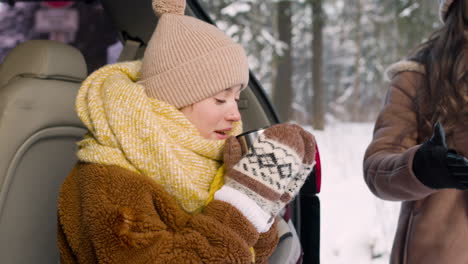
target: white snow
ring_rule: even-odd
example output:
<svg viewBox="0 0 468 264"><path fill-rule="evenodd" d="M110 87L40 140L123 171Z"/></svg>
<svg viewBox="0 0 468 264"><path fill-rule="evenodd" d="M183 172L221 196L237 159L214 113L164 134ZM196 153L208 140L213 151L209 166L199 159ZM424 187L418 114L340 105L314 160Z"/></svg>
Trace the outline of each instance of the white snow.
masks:
<svg viewBox="0 0 468 264"><path fill-rule="evenodd" d="M327 125L324 131L316 131L308 129L315 135L321 156L322 168L322 188L319 196L321 203L321 263L332 264L384 264L388 263L399 211L400 203L383 201L373 195L364 182L362 165L364 153L372 137L373 123L333 123Z"/></svg>
<svg viewBox="0 0 468 264"><path fill-rule="evenodd" d="M417 3L415 3L411 5L400 12L400 17L405 17L410 16L412 12L418 8L419 8L420 5Z"/></svg>
<svg viewBox="0 0 468 264"><path fill-rule="evenodd" d="M221 14L224 15L228 16L233 17L239 14L240 13L244 13L249 11L251 7L248 3L240 2L234 2L232 3L221 10Z"/></svg>

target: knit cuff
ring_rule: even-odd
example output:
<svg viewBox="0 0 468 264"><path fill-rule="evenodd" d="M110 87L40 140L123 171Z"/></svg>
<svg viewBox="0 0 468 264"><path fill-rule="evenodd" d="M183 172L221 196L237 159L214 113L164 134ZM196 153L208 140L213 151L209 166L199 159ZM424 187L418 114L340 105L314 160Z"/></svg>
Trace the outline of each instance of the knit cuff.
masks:
<svg viewBox="0 0 468 264"><path fill-rule="evenodd" d="M246 195L230 187L225 185L219 190L215 193L214 198L218 200L226 202L230 204L240 211L254 226L259 233L267 232L270 228L274 221L268 221L272 217L267 213L251 199Z"/></svg>

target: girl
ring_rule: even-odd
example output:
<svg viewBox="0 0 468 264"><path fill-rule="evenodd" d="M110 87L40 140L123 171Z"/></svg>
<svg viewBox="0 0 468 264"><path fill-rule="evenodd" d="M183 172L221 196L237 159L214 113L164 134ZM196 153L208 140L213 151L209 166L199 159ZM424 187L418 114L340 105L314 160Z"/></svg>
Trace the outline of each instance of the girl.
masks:
<svg viewBox="0 0 468 264"><path fill-rule="evenodd" d="M446 23L406 61L399 62L390 67L388 72L391 79L391 86L388 92L385 105L376 122L373 140L368 148L364 158L365 181L376 196L389 200L403 201L391 256L391 263L440 263L463 264L468 262L468 162L465 158L468 154L468 0L441 0L440 9L441 18ZM441 123L446 128L447 134L446 138Z"/></svg>
<svg viewBox="0 0 468 264"><path fill-rule="evenodd" d="M76 110L89 132L79 144L79 162L66 179L60 191L58 224L61 261L67 263L266 263L278 240L274 217L296 195L313 166L315 151L314 137L298 126L284 124L271 127L258 137L247 154L242 157L239 143L234 136L241 132L241 117L236 105L241 90L247 87L249 71L244 50L213 26L191 17L184 16L185 0L164 1L155 0L152 5L159 18L158 25L149 42L142 61L127 62L106 66L98 70L86 79L77 95Z"/></svg>

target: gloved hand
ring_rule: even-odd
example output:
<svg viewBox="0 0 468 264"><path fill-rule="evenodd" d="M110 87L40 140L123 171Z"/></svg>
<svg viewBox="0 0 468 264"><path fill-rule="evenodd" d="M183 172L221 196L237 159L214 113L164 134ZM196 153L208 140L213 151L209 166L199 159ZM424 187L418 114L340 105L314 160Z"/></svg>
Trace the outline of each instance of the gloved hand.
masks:
<svg viewBox="0 0 468 264"><path fill-rule="evenodd" d="M434 127L433 134L431 138L420 146L420 148L416 151L413 162L413 170L417 178L425 185L431 188L437 189L446 188L453 188L463 190L468 189L468 159L459 154L454 150L448 149L445 137L445 132L441 124L438 121Z"/></svg>
<svg viewBox="0 0 468 264"><path fill-rule="evenodd" d="M297 125L289 124L278 124L267 129L255 140L247 153L242 157L240 142L234 137L230 137L227 141L224 154L224 160L226 168L225 181L226 185L243 193L258 204L264 211L272 216L276 216L285 205L292 200L299 191L313 167L315 158L315 140L313 136Z"/></svg>
<svg viewBox="0 0 468 264"><path fill-rule="evenodd" d="M463 156L458 154L455 150L449 149L447 155L447 159L449 171L452 176L458 181L460 185L462 185L460 189L464 190L468 189L468 160L467 158Z"/></svg>

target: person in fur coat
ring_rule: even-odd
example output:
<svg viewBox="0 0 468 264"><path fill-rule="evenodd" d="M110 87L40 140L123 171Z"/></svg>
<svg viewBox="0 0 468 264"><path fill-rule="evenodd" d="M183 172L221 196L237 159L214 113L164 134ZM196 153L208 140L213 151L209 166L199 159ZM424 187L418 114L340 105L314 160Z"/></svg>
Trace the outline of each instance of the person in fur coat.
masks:
<svg viewBox="0 0 468 264"><path fill-rule="evenodd" d="M60 189L58 205L58 241L61 263L175 263L266 263L278 243L277 229L275 218L281 210L298 192L312 168L315 156L315 138L296 124L278 124L267 129L256 140L246 154L242 155L240 144L234 136L243 130L237 104L241 90L247 87L249 75L246 55L242 47L236 44L217 28L195 18L184 15L185 0L154 0L153 7L159 20L141 61L130 61L105 66L90 75L83 83L76 98L76 111L89 131L78 144L78 163L67 177Z"/></svg>
<svg viewBox="0 0 468 264"><path fill-rule="evenodd" d="M406 60L393 65L387 70L391 81L385 104L376 121L373 140L367 149L364 159L364 172L366 183L374 194L383 199L402 202L398 225L391 255L390 264L438 264L442 263L459 264L468 264L468 158L468 79L468 0L445 0L440 2L440 15L444 25L437 31Z"/></svg>

